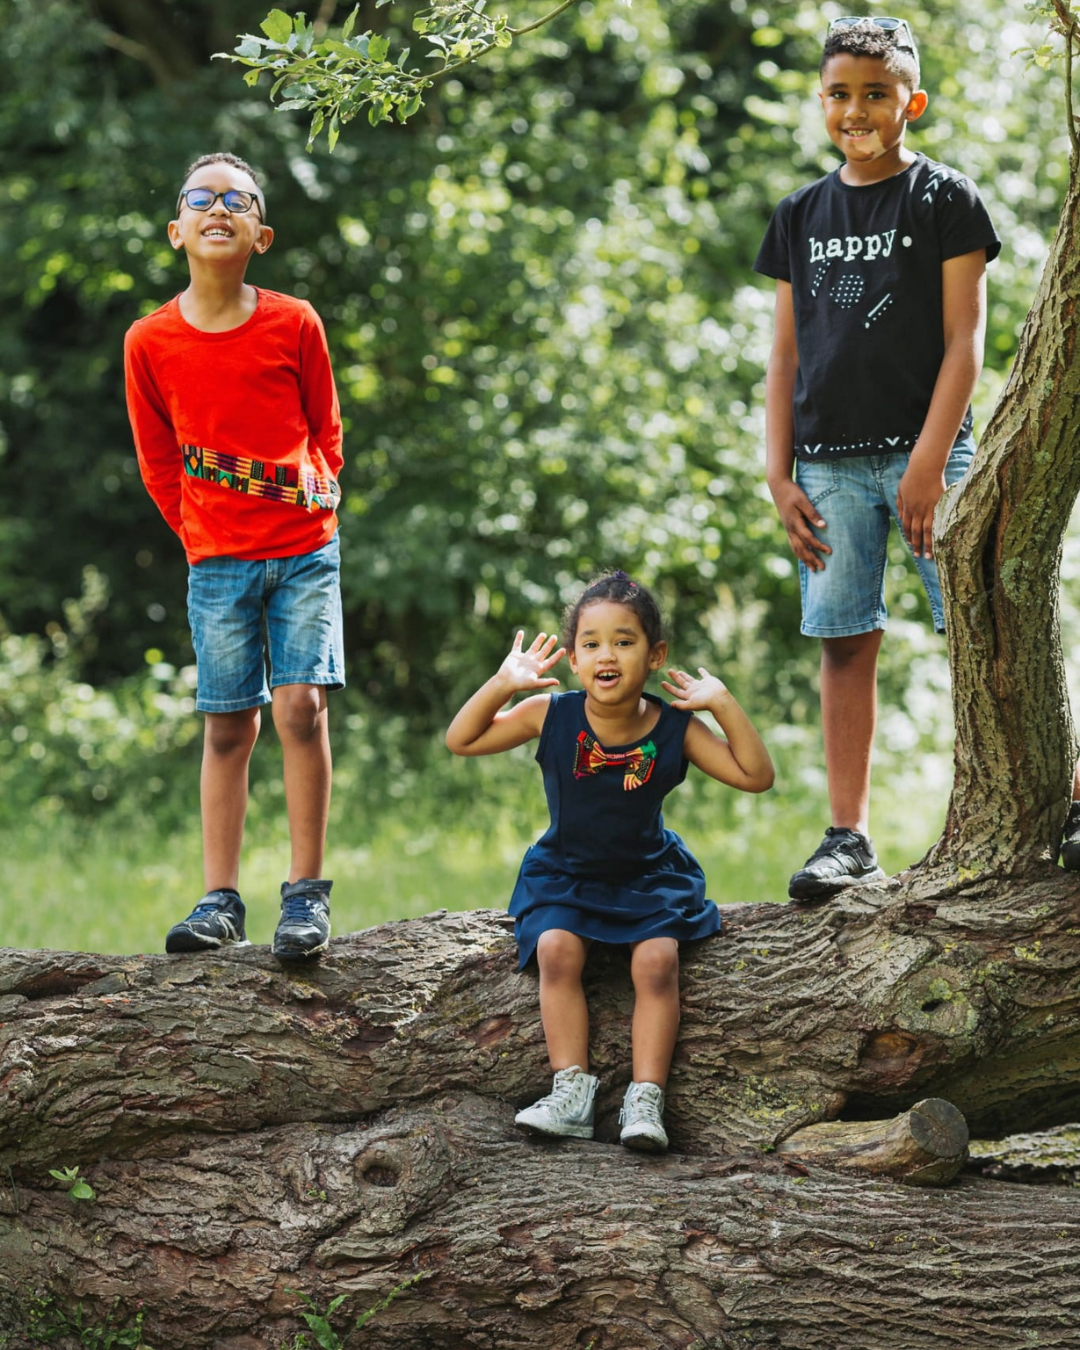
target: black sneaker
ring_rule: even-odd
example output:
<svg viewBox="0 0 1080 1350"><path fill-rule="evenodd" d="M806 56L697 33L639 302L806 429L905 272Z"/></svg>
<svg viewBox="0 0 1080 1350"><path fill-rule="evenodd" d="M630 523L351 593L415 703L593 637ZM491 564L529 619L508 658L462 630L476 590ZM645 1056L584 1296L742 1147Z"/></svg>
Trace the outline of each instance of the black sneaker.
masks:
<svg viewBox="0 0 1080 1350"><path fill-rule="evenodd" d="M1063 867L1070 871L1080 871L1080 802L1073 801L1070 806L1063 830L1059 854Z"/></svg>
<svg viewBox="0 0 1080 1350"><path fill-rule="evenodd" d="M826 898L844 889L864 883L884 879L885 874L878 864L872 841L860 832L847 828L829 827L821 844L804 866L791 877L789 884L789 897L799 900Z"/></svg>
<svg viewBox="0 0 1080 1350"><path fill-rule="evenodd" d="M206 951L229 945L248 945L245 932L245 907L235 889L212 890L206 894L187 918L170 929L165 940L166 953L184 953Z"/></svg>
<svg viewBox="0 0 1080 1350"><path fill-rule="evenodd" d="M281 915L275 934L272 951L280 960L302 960L316 956L327 948L330 936L329 895L333 882L328 880L302 879L293 884L284 883L281 888Z"/></svg>

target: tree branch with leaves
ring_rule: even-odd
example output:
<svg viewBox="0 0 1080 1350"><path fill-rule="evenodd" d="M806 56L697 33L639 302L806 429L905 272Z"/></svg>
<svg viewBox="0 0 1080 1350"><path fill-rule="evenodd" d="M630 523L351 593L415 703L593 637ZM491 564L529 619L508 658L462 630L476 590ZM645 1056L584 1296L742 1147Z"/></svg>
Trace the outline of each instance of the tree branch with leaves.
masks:
<svg viewBox="0 0 1080 1350"><path fill-rule="evenodd" d="M325 128L331 152L335 147L342 127L364 111L371 126L394 118L405 124L423 105L425 93L439 81L499 49L509 48L516 39L542 28L573 7L580 0L562 0L533 21L512 25L506 13L488 14L486 0L448 0L417 12L411 26L425 47L425 59L436 64L428 71L409 64L413 49L402 46L395 55L391 38L371 31L354 32L361 5L356 6L336 36L328 35L325 21L309 22L303 13L293 17L276 8L260 24L263 36L244 34L234 52L216 55L249 67L244 80L255 86L265 71L272 75L271 100L285 93L277 109L311 111L308 150ZM393 0L376 0L376 8L386 8Z"/></svg>

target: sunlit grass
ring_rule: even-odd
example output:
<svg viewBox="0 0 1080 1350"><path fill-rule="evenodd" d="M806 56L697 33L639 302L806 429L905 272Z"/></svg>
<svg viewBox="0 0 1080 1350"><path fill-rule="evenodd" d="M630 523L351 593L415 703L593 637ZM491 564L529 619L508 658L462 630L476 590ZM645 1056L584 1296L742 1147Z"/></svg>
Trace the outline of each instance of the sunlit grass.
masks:
<svg viewBox="0 0 1080 1350"><path fill-rule="evenodd" d="M7 882L0 903L0 941L7 947L65 949L119 954L161 951L166 928L185 915L202 892L201 849L196 815L167 833L149 827L125 833L107 821L95 829L60 819L51 826L0 832ZM340 801L331 834L326 873L335 880L332 902L334 932L339 934L440 909L505 908L523 851L546 823L539 789L510 801L491 791L503 771L478 769L476 761L454 765L451 773L481 788L475 805L463 804L458 817L446 802L409 800L397 813L389 806L374 818ZM822 787L802 781L761 797L744 797L706 783L671 795L666 822L681 833L706 870L710 895L719 903L786 900L787 879L818 843L828 819ZM948 782L913 784L896 775L875 793L875 838L883 865L891 874L918 859L940 832ZM244 854L242 890L248 912L248 935L254 943L269 943L277 917L279 889L289 862L283 810L265 813L252 829Z"/></svg>

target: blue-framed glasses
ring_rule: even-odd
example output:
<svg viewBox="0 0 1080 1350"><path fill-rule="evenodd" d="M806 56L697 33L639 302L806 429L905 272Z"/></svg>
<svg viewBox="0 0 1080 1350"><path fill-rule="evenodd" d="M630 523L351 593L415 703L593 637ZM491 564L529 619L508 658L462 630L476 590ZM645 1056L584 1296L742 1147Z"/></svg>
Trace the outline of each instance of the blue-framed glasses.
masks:
<svg viewBox="0 0 1080 1350"><path fill-rule="evenodd" d="M201 212L209 211L220 198L229 214L244 214L259 203L254 194L241 190L228 190L217 194L208 188L195 187L185 189L180 192L177 205L177 212L185 202L190 209ZM262 219L262 211L259 207L259 218Z"/></svg>
<svg viewBox="0 0 1080 1350"><path fill-rule="evenodd" d="M834 19L830 22L828 31L861 25L868 23L890 35L896 46L909 49L913 54L917 54L917 47L911 28L905 19L895 17L862 15L864 16L845 16Z"/></svg>

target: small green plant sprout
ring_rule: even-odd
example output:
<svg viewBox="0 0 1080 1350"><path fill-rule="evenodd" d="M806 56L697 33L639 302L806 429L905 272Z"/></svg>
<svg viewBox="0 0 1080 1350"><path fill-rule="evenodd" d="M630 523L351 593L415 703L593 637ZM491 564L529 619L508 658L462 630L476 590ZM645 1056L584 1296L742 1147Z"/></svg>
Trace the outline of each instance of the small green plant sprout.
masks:
<svg viewBox="0 0 1080 1350"><path fill-rule="evenodd" d="M319 1350L342 1350L345 1341L332 1326L330 1318L347 1299L348 1295L337 1295L323 1311L314 1298L298 1290L286 1288L285 1292L299 1298L308 1310L300 1313L300 1317L307 1325Z"/></svg>
<svg viewBox="0 0 1080 1350"><path fill-rule="evenodd" d="M274 8L260 24L263 36L243 34L234 52L214 55L249 67L244 80L254 86L264 70L272 75L271 101L285 88L286 96L277 106L279 110L301 109L311 111L308 151L325 126L331 152L343 126L364 110L371 126L395 118L403 124L421 108L425 92L440 80L498 48L509 48L516 39L549 23L581 0L557 0L550 10L531 22L512 27L506 14L487 14L487 0L439 0L412 15L412 30L426 47L424 58L435 65L424 70L409 65L410 47L393 52L391 37L371 31L353 33L360 4L345 21L338 37L329 36L325 20L308 21L303 13L293 16ZM379 10L393 0L375 0Z"/></svg>
<svg viewBox="0 0 1080 1350"><path fill-rule="evenodd" d="M96 1199L96 1193L87 1181L81 1175L79 1166L49 1170L49 1175L66 1186L68 1195L72 1200L83 1201L92 1201Z"/></svg>
<svg viewBox="0 0 1080 1350"><path fill-rule="evenodd" d="M422 1279L422 1272L419 1272L396 1286L380 1301L363 1312L356 1320L355 1327L358 1331L377 1313L385 1309L397 1298Z"/></svg>

